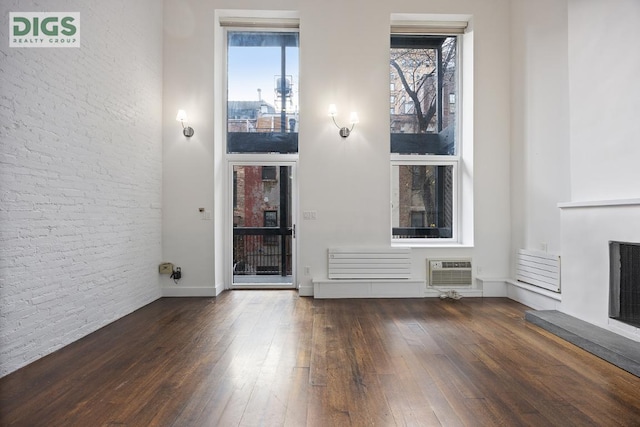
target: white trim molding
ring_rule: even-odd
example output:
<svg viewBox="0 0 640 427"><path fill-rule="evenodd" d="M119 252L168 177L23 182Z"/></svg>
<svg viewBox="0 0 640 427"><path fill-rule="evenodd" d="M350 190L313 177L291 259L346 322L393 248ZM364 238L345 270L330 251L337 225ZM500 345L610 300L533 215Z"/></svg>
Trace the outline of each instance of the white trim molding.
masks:
<svg viewBox="0 0 640 427"><path fill-rule="evenodd" d="M633 199L615 199L611 200L591 201L584 201L566 202L558 203L557 205L560 209L581 208L609 207L618 206L636 206L640 205L640 198L635 198Z"/></svg>
<svg viewBox="0 0 640 427"><path fill-rule="evenodd" d="M224 289L220 286L214 287L162 287L162 297L215 297L221 293Z"/></svg>

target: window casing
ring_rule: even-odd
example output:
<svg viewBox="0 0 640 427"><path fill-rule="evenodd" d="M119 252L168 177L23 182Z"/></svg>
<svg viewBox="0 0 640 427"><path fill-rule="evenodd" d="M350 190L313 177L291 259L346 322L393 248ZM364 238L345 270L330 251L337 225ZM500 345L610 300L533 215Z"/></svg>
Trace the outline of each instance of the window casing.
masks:
<svg viewBox="0 0 640 427"><path fill-rule="evenodd" d="M459 77L460 38L456 35L424 34L392 34L390 58L391 96L399 101L397 107L391 108L390 123L390 139L392 186L392 241L405 244L456 243L459 238L459 206L460 134L456 96L460 96Z"/></svg>

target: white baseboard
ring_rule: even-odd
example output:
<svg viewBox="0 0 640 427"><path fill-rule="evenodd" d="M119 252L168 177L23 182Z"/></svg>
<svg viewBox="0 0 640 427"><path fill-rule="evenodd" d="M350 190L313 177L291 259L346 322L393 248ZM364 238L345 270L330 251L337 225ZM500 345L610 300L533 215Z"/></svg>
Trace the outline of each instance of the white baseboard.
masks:
<svg viewBox="0 0 640 427"><path fill-rule="evenodd" d="M452 287L450 288L439 287L437 288L431 287L427 287L424 297L427 298L439 298L449 290L454 290L458 293L463 297L482 297L483 295L481 289Z"/></svg>
<svg viewBox="0 0 640 427"><path fill-rule="evenodd" d="M214 297L218 295L223 289L219 291L219 287L176 287L162 287L162 297Z"/></svg>
<svg viewBox="0 0 640 427"><path fill-rule="evenodd" d="M309 297L313 297L314 295L314 288L313 284L300 284L298 290L299 297L300 296Z"/></svg>
<svg viewBox="0 0 640 427"><path fill-rule="evenodd" d="M477 282L479 283L479 287L482 291L482 297L507 297L508 293L507 284L505 279L490 279L476 278Z"/></svg>
<svg viewBox="0 0 640 427"><path fill-rule="evenodd" d="M560 293L556 293L548 290L524 283L509 279L506 280L507 288L507 297L530 307L536 310L560 310L561 302L562 298Z"/></svg>
<svg viewBox="0 0 640 427"><path fill-rule="evenodd" d="M482 291L482 297L506 297L521 303L537 310L560 310L561 302L562 298L560 293L553 292L546 289L509 279L496 279L476 278Z"/></svg>
<svg viewBox="0 0 640 427"><path fill-rule="evenodd" d="M425 293L425 282L422 280L407 280L403 279L395 280L389 280L325 279L320 280L313 280L313 294L314 298L406 298L423 298Z"/></svg>
<svg viewBox="0 0 640 427"><path fill-rule="evenodd" d="M423 280L357 280L317 279L313 281L313 286L300 286L299 292L300 296L313 296L320 299L325 298L428 298L439 297L450 289L427 287ZM476 288L452 288L464 297L506 297L538 310L559 310L561 303L561 294L513 280L507 279L487 279L477 278L480 286Z"/></svg>
<svg viewBox="0 0 640 427"><path fill-rule="evenodd" d="M318 299L343 298L438 298L451 289L456 290L462 297L483 297L482 289L456 287L448 288L441 288L427 287L423 280L406 280L402 279L393 281L387 280L325 279L317 280L313 281L313 288L300 286L299 292L301 296L313 296Z"/></svg>
<svg viewBox="0 0 640 427"><path fill-rule="evenodd" d="M219 282L216 286L215 291L215 296L217 296L221 294L225 289L224 284L220 283Z"/></svg>

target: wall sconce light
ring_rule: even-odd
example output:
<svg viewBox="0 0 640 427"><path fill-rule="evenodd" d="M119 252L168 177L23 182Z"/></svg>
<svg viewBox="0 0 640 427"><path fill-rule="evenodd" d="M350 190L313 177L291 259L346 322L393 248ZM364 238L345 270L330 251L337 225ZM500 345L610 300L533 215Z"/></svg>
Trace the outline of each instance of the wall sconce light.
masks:
<svg viewBox="0 0 640 427"><path fill-rule="evenodd" d="M340 136L344 138L348 137L355 126L355 124L359 122L358 114L355 112L351 112L350 116L350 120L351 128L339 126L336 122L335 117L337 113L336 104L330 104L329 109L329 115L332 119L334 123L339 130Z"/></svg>
<svg viewBox="0 0 640 427"><path fill-rule="evenodd" d="M176 118L176 120L181 122L183 129L183 135L186 137L190 137L194 135L194 131L193 127L185 126L185 122L187 119L187 115L185 111L186 110L179 109Z"/></svg>

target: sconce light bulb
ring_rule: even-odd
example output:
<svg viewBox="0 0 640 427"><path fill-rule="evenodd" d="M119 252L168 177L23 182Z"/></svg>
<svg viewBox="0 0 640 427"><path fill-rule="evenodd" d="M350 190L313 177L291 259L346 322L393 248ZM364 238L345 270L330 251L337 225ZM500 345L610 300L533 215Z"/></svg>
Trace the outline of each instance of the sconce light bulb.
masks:
<svg viewBox="0 0 640 427"><path fill-rule="evenodd" d="M176 118L176 120L181 122L183 129L183 134L185 137L189 137L193 136L194 132L193 128L189 127L190 126L185 126L185 122L187 119L187 115L185 110L181 109L179 109Z"/></svg>
<svg viewBox="0 0 640 427"><path fill-rule="evenodd" d="M337 109L335 104L329 104L329 115L332 119L332 120L335 125L339 130L340 136L344 138L348 137L353 129L356 123L359 123L359 118L357 112L351 112L350 116L350 120L351 128L345 127L340 126L336 121L335 117L337 114Z"/></svg>
<svg viewBox="0 0 640 427"><path fill-rule="evenodd" d="M175 120L183 122L187 120L187 115L185 110L181 109L179 109Z"/></svg>

